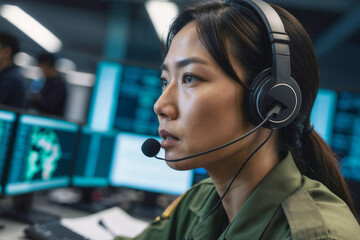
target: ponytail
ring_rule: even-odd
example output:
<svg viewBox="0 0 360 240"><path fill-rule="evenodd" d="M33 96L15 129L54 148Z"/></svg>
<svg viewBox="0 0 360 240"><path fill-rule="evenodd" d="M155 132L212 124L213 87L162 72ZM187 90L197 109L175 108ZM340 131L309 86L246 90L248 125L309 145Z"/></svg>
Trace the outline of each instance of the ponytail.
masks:
<svg viewBox="0 0 360 240"><path fill-rule="evenodd" d="M273 6L283 21L286 30L291 40L289 44L290 48L291 56L292 75L297 82L302 92L302 96L303 102L299 114L291 124L280 130L279 139L279 149L280 157L290 151L294 158L296 164L302 174L323 183L327 188L343 200L348 206L358 221L357 215L348 189L345 181L340 172L338 164L339 164L337 157L329 146L312 128L310 121L310 115L318 90L320 76L318 63L314 48L310 38L303 27L295 17L282 8L277 6Z"/></svg>
<svg viewBox="0 0 360 240"><path fill-rule="evenodd" d="M281 158L285 157L288 151L290 151L301 174L318 181L325 185L328 189L342 199L346 203L353 214L358 221L359 222L355 208L352 201L351 196L346 183L339 169L339 162L336 156L330 147L316 131L311 127L303 127L304 125L300 119L302 118L296 118L298 120L287 126L285 131L280 131L279 140L280 143L278 151Z"/></svg>
<svg viewBox="0 0 360 240"><path fill-rule="evenodd" d="M336 156L332 150L326 142L320 137L316 131L313 131L309 134L303 134L305 135L302 139L301 146L302 146L300 151L296 151L297 155L301 154L303 156L299 159L300 155L295 157L295 162L300 166L300 170L302 174L317 180L321 182L330 190L339 197L346 203L353 214L358 221L357 215L348 190L347 185L339 170L339 163Z"/></svg>

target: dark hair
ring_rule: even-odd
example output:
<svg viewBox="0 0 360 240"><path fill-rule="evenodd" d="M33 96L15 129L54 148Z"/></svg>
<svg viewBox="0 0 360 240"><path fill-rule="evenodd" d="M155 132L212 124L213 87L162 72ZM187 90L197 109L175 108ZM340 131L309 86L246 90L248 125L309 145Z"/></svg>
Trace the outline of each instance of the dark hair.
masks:
<svg viewBox="0 0 360 240"><path fill-rule="evenodd" d="M17 39L13 36L5 32L0 32L0 43L2 47L9 47L11 50L11 58L13 58L16 53L19 52L19 44Z"/></svg>
<svg viewBox="0 0 360 240"><path fill-rule="evenodd" d="M39 54L37 58L38 64L44 64L50 67L55 67L56 57L55 55L47 52L46 52Z"/></svg>
<svg viewBox="0 0 360 240"><path fill-rule="evenodd" d="M175 20L170 28L167 40L167 52L174 37L187 23L194 21L200 39L213 58L228 75L241 84L246 86L263 70L272 66L272 59L270 45L265 26L254 10L236 1L225 1L214 0L203 2L185 9ZM289 46L291 55L291 75L297 81L302 93L302 104L299 114L291 124L279 130L277 142L279 155L282 160L289 150L292 154L295 162L302 174L321 182L347 203L356 218L356 213L348 190L345 181L340 173L335 155L326 143L312 128L310 121L310 114L317 94L319 83L319 68L313 44L306 31L296 18L280 7L272 5L282 20L290 40ZM247 79L239 79L229 59L229 51L243 67Z"/></svg>

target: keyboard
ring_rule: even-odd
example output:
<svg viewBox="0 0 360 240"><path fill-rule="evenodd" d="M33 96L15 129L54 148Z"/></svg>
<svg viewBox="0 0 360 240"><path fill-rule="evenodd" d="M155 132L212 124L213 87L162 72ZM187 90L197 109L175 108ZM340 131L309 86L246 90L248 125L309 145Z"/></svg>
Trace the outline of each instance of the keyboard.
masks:
<svg viewBox="0 0 360 240"><path fill-rule="evenodd" d="M51 222L36 224L24 230L26 237L33 240L88 240L88 239L84 237L64 226L59 222L61 221L51 221Z"/></svg>

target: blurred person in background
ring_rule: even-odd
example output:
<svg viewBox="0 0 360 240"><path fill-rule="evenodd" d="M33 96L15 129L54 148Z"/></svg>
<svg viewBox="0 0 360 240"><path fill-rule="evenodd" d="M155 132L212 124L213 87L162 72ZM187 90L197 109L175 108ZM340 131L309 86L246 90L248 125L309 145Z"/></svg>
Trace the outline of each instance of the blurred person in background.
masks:
<svg viewBox="0 0 360 240"><path fill-rule="evenodd" d="M14 56L19 50L19 44L17 39L13 36L9 34L4 32L0 32L0 104L19 108L25 108L25 85L24 87L25 80L20 71L18 67L13 63Z"/></svg>
<svg viewBox="0 0 360 240"><path fill-rule="evenodd" d="M42 70L45 79L45 83L43 87L39 93L31 96L29 102L28 107L36 110L41 113L51 114L52 115L63 116L64 112L67 95L67 87L65 81L57 70L55 66L56 58L53 54L47 53L41 53L37 58L39 68Z"/></svg>

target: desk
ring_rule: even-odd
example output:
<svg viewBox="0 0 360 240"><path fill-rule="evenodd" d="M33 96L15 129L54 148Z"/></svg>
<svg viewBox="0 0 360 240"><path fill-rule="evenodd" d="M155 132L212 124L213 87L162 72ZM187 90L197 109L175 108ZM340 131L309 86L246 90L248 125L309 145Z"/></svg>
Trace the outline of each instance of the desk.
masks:
<svg viewBox="0 0 360 240"><path fill-rule="evenodd" d="M34 194L33 204L32 209L38 210L57 215L63 218L77 218L86 216L91 215L87 212L75 209L52 203L48 202L47 194L39 192ZM24 231L29 225L24 223L13 221L8 219L0 218L0 224L4 224L5 228L0 231L0 240L26 240L25 236ZM161 214L162 210L156 211L157 207L151 207L151 214L148 213L144 214L148 216L144 216L138 215L140 209L144 210L146 208L130 208L133 210L131 214L136 218L142 220L146 222L151 222L157 215ZM5 209L10 207L12 203L10 198L0 199L0 209ZM126 209L125 204L126 201L119 205L122 209ZM126 199L124 196L122 199ZM146 212L142 212L143 214Z"/></svg>
<svg viewBox="0 0 360 240"><path fill-rule="evenodd" d="M85 216L89 215L89 213L69 208L55 204L47 203L45 196L35 196L33 208L39 210L59 215L65 218L73 218ZM24 223L16 222L8 219L0 218L0 224L4 224L5 228L0 231L0 240L22 240L27 239L23 233L24 229L30 225ZM3 209L11 205L10 199L0 199L0 208Z"/></svg>

